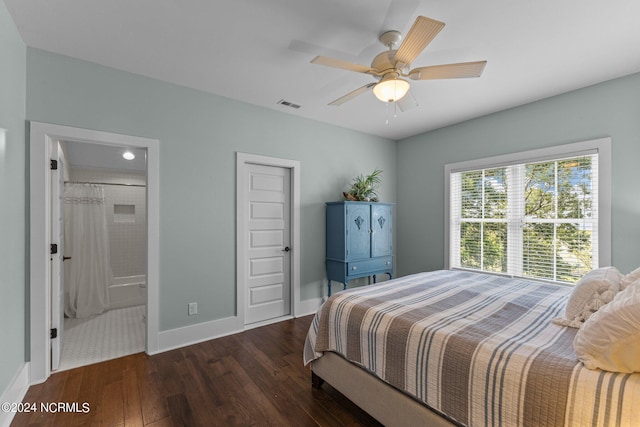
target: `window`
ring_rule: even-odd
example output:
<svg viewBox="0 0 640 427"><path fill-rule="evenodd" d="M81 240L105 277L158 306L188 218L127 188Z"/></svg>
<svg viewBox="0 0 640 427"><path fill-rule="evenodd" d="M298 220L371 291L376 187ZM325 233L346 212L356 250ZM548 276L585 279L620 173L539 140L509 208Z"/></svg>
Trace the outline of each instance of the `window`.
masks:
<svg viewBox="0 0 640 427"><path fill-rule="evenodd" d="M610 262L610 183L610 139L604 139L482 160L447 165L445 169L448 201L447 218L449 267L468 269L563 282L574 283L588 271Z"/></svg>

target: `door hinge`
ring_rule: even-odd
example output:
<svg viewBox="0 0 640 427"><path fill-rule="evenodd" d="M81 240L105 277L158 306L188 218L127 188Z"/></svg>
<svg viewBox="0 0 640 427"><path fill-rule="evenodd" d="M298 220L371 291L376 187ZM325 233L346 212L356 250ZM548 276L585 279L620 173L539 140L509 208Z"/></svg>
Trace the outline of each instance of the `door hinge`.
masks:
<svg viewBox="0 0 640 427"><path fill-rule="evenodd" d="M58 252L58 245L56 244L51 244L50 247L50 254L57 254Z"/></svg>
<svg viewBox="0 0 640 427"><path fill-rule="evenodd" d="M50 162L50 169L53 170L58 170L58 161L53 159L51 159Z"/></svg>
<svg viewBox="0 0 640 427"><path fill-rule="evenodd" d="M58 334L57 328L51 328L50 331L50 338L53 339L57 338Z"/></svg>

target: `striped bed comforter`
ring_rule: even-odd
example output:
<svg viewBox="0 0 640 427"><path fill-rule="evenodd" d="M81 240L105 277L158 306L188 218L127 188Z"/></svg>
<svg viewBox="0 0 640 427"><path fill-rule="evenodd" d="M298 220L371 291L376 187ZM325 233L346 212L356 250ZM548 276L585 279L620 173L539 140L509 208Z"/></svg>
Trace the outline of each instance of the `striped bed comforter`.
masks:
<svg viewBox="0 0 640 427"><path fill-rule="evenodd" d="M575 355L572 344L576 329L555 325L550 320L561 315L572 288L532 281L459 271L437 271L407 276L377 285L353 289L335 294L320 308L311 325L305 345L304 360L306 365L326 351L335 352L457 422L469 426L640 426L640 374L619 374L586 369Z"/></svg>

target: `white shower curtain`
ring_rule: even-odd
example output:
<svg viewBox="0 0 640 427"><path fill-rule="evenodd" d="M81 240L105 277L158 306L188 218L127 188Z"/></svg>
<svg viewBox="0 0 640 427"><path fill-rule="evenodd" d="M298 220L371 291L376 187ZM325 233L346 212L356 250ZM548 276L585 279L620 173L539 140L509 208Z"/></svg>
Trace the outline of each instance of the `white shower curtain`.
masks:
<svg viewBox="0 0 640 427"><path fill-rule="evenodd" d="M74 318L81 318L102 313L109 307L109 295L108 288L112 281L104 190L103 186L92 184L65 184L64 197L64 208L65 240L64 255L72 258L64 263L65 273L65 315Z"/></svg>

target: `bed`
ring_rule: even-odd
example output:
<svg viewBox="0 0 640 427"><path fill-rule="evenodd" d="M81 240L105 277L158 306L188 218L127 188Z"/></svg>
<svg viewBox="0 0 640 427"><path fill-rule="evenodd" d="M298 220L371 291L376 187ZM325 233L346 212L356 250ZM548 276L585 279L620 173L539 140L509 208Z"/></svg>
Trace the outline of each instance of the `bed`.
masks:
<svg viewBox="0 0 640 427"><path fill-rule="evenodd" d="M535 281L462 271L441 270L408 276L369 286L352 289L335 294L325 302L312 321L305 345L304 362L311 365L313 386L318 388L326 381L385 425L542 426L640 426L640 374L624 374L586 369L573 352L573 340L578 329L556 325L550 320L562 314L572 288Z"/></svg>

